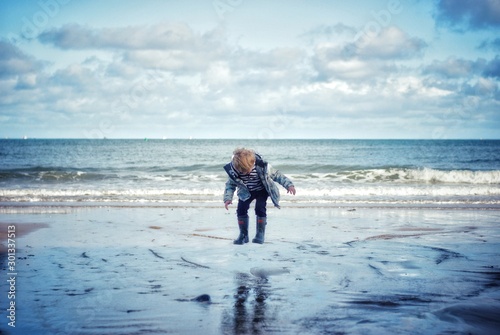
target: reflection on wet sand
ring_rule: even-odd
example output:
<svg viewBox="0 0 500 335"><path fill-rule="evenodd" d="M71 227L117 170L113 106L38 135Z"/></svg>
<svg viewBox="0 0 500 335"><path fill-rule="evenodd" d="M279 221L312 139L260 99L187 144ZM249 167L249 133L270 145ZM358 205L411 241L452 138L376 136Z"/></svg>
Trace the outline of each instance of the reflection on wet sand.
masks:
<svg viewBox="0 0 500 335"><path fill-rule="evenodd" d="M270 293L270 285L267 278L258 277L254 277L248 274L242 273L238 273L235 278L236 282L236 291L234 295L234 303L232 313L228 311L224 313L221 327L224 333L237 334L258 334L265 333L265 330L270 321L267 309L266 300Z"/></svg>

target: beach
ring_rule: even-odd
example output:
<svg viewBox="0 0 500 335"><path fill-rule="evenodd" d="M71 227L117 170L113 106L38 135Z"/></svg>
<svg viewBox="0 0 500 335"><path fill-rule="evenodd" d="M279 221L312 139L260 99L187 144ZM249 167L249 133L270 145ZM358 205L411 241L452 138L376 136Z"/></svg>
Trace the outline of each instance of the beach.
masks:
<svg viewBox="0 0 500 335"><path fill-rule="evenodd" d="M0 208L2 245L7 246L6 232L15 225L15 269L7 268L7 255L4 249L0 290L2 305L1 330L2 334L305 334L493 334L500 329L500 211L495 209L344 206L285 206L281 209L269 209L265 244L232 245L238 230L233 206L229 212L221 206L202 204L92 206L75 204L71 206L4 206ZM11 322L7 303L15 301L15 328ZM7 299L12 286L7 280L15 276L15 298ZM254 219L250 218L250 236L255 233Z"/></svg>
<svg viewBox="0 0 500 335"><path fill-rule="evenodd" d="M0 335L394 335L500 335L500 0L263 1L223 0L201 1L127 1L14 0L0 2L0 246Z"/></svg>

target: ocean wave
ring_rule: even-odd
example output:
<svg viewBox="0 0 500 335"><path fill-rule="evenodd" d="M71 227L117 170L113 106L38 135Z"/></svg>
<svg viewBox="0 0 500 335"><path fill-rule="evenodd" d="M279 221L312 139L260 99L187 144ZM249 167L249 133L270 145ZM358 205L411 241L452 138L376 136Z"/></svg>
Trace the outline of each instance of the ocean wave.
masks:
<svg viewBox="0 0 500 335"><path fill-rule="evenodd" d="M11 181L54 182L58 182L62 183L66 182L83 181L95 181L118 178L118 175L113 173L102 173L90 171L84 171L76 169L51 168L33 167L35 168L30 168L7 170L0 171L0 181Z"/></svg>
<svg viewBox="0 0 500 335"><path fill-rule="evenodd" d="M459 170L446 171L424 168L425 169L411 170L407 170L407 178L411 180L422 181L429 183L454 183L477 184L500 184L500 170L490 171L481 171Z"/></svg>
<svg viewBox="0 0 500 335"><path fill-rule="evenodd" d="M17 183L72 183L79 182L83 183L94 182L97 186L101 181L122 182L142 182L183 181L196 183L211 182L219 182L224 183L227 177L222 168L218 171L214 171L214 166L203 168L202 164L188 166L182 171L181 167L171 168L164 168L156 167L144 170L131 168L102 170L96 169L86 169L47 167L41 167L7 170L0 170L0 182L6 186ZM474 185L489 184L500 184L500 170L486 171L458 170L442 170L427 168L408 168L394 167L371 169L357 169L337 166L334 170L323 172L317 172L313 169L290 173L284 169L279 170L295 181L317 183L322 182L349 183L366 183L370 184L377 183L392 183L399 184L403 183L422 184L470 184ZM320 170L325 171L324 167Z"/></svg>
<svg viewBox="0 0 500 335"><path fill-rule="evenodd" d="M370 169L341 171L330 173L317 173L295 174L289 175L293 179L317 181L323 179L333 180L338 182L355 183L403 183L436 184L445 183L456 184L500 184L500 170L487 171L453 170L449 171L426 168L419 169L401 168L388 168L386 169Z"/></svg>
<svg viewBox="0 0 500 335"><path fill-rule="evenodd" d="M222 172L218 174L204 170L201 172L193 172L193 165L184 171L177 169L150 169L145 170L126 168L128 169L110 169L104 172L97 169L55 168L44 168L40 167L6 170L0 170L0 182L5 184L22 182L27 183L54 183L95 182L97 183L102 181L113 180L127 182L131 181L135 182L140 181L167 181L171 180L198 181L223 181L224 176Z"/></svg>

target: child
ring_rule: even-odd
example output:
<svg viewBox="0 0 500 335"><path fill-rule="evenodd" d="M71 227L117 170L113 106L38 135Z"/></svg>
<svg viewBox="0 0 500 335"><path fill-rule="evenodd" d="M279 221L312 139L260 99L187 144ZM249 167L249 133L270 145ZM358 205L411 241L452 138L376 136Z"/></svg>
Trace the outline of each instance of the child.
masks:
<svg viewBox="0 0 500 335"><path fill-rule="evenodd" d="M227 210L232 201L235 190L238 189L237 195L239 199L237 209L237 216L240 233L234 244L242 245L249 242L248 235L249 218L248 213L249 206L254 199L256 200L255 211L257 222L256 235L252 242L262 244L264 243L265 227L267 223L266 208L266 202L269 195L274 205L279 209L279 199L280 197L278 188L274 182L278 183L287 189L287 193L297 194L292 181L278 171L273 169L270 165L251 149L237 148L233 153L232 161L223 167L229 176L226 183L223 201Z"/></svg>

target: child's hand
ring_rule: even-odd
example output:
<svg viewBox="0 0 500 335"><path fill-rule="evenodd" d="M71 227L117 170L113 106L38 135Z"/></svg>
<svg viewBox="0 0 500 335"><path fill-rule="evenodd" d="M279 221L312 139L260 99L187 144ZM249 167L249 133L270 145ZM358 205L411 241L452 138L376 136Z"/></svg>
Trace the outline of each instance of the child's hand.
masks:
<svg viewBox="0 0 500 335"><path fill-rule="evenodd" d="M294 186L290 186L289 188L288 186L287 193L290 193L294 195L296 194L296 190L295 190Z"/></svg>
<svg viewBox="0 0 500 335"><path fill-rule="evenodd" d="M225 201L224 205L225 205L226 210L229 210L228 206L233 203L232 202L231 200L227 200L229 201Z"/></svg>

